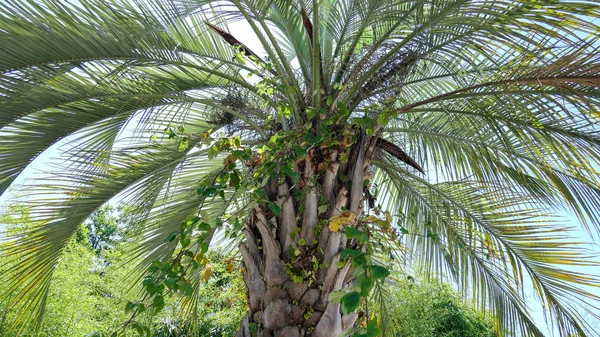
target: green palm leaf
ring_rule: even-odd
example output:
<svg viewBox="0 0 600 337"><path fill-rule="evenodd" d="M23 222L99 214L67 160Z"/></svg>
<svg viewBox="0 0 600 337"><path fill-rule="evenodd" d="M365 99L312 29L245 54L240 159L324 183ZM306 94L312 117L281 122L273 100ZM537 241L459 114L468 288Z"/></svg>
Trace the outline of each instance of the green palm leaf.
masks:
<svg viewBox="0 0 600 337"><path fill-rule="evenodd" d="M320 144L316 152L335 148L335 156L320 162L346 170L356 164L373 169L373 178L365 182L367 204L378 202L398 219L401 241L390 245L401 259L425 264L433 274L451 274L462 290L496 315L499 332L538 336L543 334L529 316L522 294L530 282L561 333L595 333L581 313L597 315L598 297L579 286L599 287L600 279L574 271L573 266L598 266L565 232L571 230L553 217L557 209L573 211L591 236L600 230L600 137L597 124L600 120L600 25L600 6L592 1L350 0L114 1L28 1L0 3L0 195L13 188L20 173L49 150L58 152L43 176L18 190L31 206L32 225L25 230L3 234L0 251L12 259L2 280L1 298L9 298L13 324L22 326L32 321L41 322L48 287L62 250L81 222L105 202L131 203L143 241L129 253L136 264L130 280L139 281L154 261L168 262L178 251L177 241L164 240L194 214L214 218L251 213L249 191L229 189L223 198L207 199L197 193L199 181L216 180L223 169L223 157L214 158L207 136L238 136L254 151L275 142L281 132L310 133L313 138L289 146L307 147L320 135L348 132L331 144ZM250 243L253 235L227 223L227 244ZM307 166L299 161L286 178L292 192L299 192L302 172ZM194 233L194 250L225 236L214 229L204 234ZM247 46L244 34L229 28L239 21L260 41L260 46ZM349 194L362 193L362 179L353 184L341 183ZM337 148L351 135L365 148ZM295 210L311 206L309 192L297 200ZM181 301L187 315L195 313L193 297ZM194 270L190 282L196 290L201 286L200 273ZM247 179L254 179L250 165L240 169ZM278 195L270 203L274 210L283 204ZM384 304L385 289L378 289L375 295ZM272 236L286 232L274 227Z"/></svg>

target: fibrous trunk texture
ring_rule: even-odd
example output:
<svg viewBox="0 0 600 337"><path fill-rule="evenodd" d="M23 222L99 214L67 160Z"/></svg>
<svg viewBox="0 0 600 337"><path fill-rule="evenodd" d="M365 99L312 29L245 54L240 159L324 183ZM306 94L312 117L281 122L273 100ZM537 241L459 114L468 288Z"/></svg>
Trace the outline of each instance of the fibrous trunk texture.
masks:
<svg viewBox="0 0 600 337"><path fill-rule="evenodd" d="M358 218L363 210L365 190L364 181L369 169L369 149L376 140L360 134L350 149L330 148L313 149L296 167L302 179L296 185L288 178L278 179L265 188L271 202L277 202L281 211L276 215L267 207L267 203L259 204L252 208L245 225L245 240L239 246L245 266L245 279L249 310L236 337L299 337L303 336L322 337L336 336L354 325L357 315L353 313L346 316L342 315L340 304L330 303L328 297L330 293L348 286L352 281L352 272L350 264L338 265L341 250L354 244L346 239L342 231L330 231L327 219L340 214L344 210L351 212ZM345 151L348 160L345 164L339 161L341 151Z"/></svg>

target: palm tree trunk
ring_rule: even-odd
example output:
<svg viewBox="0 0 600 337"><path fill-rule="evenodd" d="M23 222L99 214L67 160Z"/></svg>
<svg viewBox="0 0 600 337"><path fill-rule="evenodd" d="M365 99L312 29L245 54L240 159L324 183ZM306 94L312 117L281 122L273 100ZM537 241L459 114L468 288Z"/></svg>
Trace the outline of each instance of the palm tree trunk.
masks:
<svg viewBox="0 0 600 337"><path fill-rule="evenodd" d="M369 146L365 136L354 144L347 163L341 163L338 158L338 150L311 151L299 166L298 171L303 177L301 198L296 198L290 182L285 181L267 188L270 199L278 204L280 211L277 216L266 204L259 204L252 209L244 228L245 240L239 247L246 269L244 277L247 288L249 311L243 319L237 337L298 337L303 336L322 337L337 336L344 330L354 325L357 314L342 315L340 304L330 303L327 298L331 292L348 287L352 281L352 269L349 263L339 268L340 250L347 247L358 248L339 231L330 231L327 220L345 210L350 210L358 219L363 210L364 181L368 165L367 155ZM351 179L345 184L337 178L341 173ZM323 203L322 195L327 202Z"/></svg>

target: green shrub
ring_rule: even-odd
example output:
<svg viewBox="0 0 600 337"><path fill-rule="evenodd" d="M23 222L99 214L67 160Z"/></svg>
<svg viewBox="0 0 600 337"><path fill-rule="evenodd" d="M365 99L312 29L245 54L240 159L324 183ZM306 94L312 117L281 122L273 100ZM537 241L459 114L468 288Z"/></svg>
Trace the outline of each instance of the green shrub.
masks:
<svg viewBox="0 0 600 337"><path fill-rule="evenodd" d="M459 295L455 293L449 285L435 281L419 282L409 279L391 288L392 303L391 314L397 325L396 337L495 337L496 335L488 317L486 317L461 301Z"/></svg>

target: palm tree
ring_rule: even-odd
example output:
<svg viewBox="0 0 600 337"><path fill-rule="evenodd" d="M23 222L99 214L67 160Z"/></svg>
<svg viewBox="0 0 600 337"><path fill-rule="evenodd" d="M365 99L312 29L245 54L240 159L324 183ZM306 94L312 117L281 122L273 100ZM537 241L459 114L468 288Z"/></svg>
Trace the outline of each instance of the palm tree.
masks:
<svg viewBox="0 0 600 337"><path fill-rule="evenodd" d="M12 186L31 204L32 227L5 236L2 253L14 261L3 270L1 294L11 311L12 325L41 322L47 289L62 249L89 214L111 200L131 204L144 240L130 255L139 263L131 279L143 282L142 301L128 305L134 316L150 306L159 311L167 294L183 294L182 308L194 314L194 294L212 270L202 257L211 242L222 240L239 244L250 308L237 336L336 336L355 325L367 337L381 332L369 315L357 316L358 303L381 287L393 260L424 265L434 275L451 275L459 287L495 314L499 334L543 335L528 314L523 291L532 287L561 334L594 334L585 312L598 316L597 298L587 290L600 285L599 279L570 266L596 265L555 216L562 209L572 210L591 237L600 229L600 192L599 185L600 137L596 124L600 119L600 7L595 1L511 0L270 0L98 0L58 1L11 0L0 3L0 192ZM16 177L47 149L61 149L42 177L26 186L13 186ZM244 41L251 35L259 40L259 48ZM380 303L391 299L376 293Z"/></svg>

